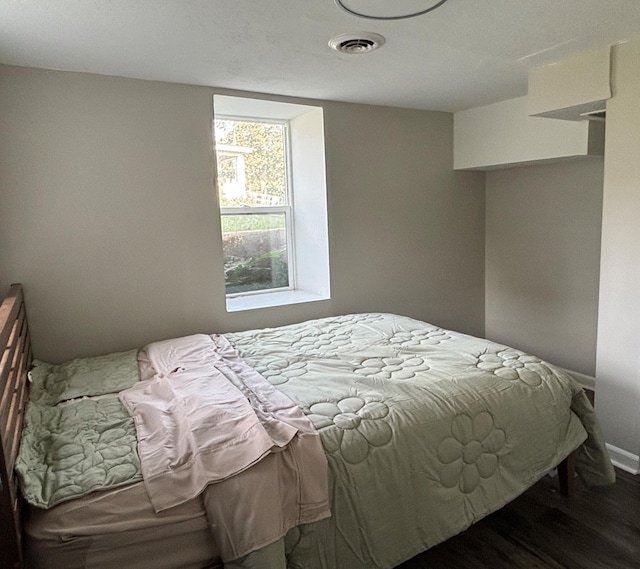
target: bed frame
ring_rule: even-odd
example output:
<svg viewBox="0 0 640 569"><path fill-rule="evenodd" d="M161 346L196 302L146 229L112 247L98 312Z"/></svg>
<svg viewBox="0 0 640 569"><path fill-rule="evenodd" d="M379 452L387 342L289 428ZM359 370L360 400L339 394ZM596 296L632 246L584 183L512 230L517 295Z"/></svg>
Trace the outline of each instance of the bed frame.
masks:
<svg viewBox="0 0 640 569"><path fill-rule="evenodd" d="M32 363L32 354L22 288L20 284L14 284L0 306L0 481L0 567L10 569L23 569L23 547L22 543L21 500L14 468L23 425L24 410L28 394L28 384L27 375ZM563 495L572 496L575 491L575 451L558 466L560 490Z"/></svg>
<svg viewBox="0 0 640 569"><path fill-rule="evenodd" d="M9 294L0 306L0 472L0 533L1 537L0 554L0 566L9 569L22 568L23 562L21 519L21 499L19 494L17 478L14 469L22 428L24 409L28 393L27 373L31 365L32 355L22 289L18 283L11 286Z"/></svg>

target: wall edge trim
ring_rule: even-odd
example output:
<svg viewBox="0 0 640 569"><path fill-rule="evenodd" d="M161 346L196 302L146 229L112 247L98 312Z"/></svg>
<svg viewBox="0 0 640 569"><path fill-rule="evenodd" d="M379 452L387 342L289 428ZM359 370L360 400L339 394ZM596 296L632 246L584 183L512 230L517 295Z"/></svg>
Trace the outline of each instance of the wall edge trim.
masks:
<svg viewBox="0 0 640 569"><path fill-rule="evenodd" d="M640 474L640 457L623 449L607 443L606 445L610 455L611 461L613 465L625 471L635 475Z"/></svg>

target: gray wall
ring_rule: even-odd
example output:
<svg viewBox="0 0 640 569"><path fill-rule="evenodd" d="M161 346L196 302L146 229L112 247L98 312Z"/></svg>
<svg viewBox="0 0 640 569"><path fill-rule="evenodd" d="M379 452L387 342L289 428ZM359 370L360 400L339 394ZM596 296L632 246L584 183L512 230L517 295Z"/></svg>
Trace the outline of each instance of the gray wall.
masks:
<svg viewBox="0 0 640 569"><path fill-rule="evenodd" d="M532 166L487 172L486 184L486 335L490 339L531 352L553 363L591 376L595 376L603 175L603 159L591 159L575 162Z"/></svg>
<svg viewBox="0 0 640 569"><path fill-rule="evenodd" d="M333 314L361 311L394 311L481 336L484 330L484 175L452 171L452 114L324 102L325 121L332 292L331 301L238 313L225 312L221 238L214 190L211 130L213 89L81 74L0 66L0 290L6 291L11 281L24 283L36 357L52 361L140 346L150 341L199 331L217 332L276 325Z"/></svg>

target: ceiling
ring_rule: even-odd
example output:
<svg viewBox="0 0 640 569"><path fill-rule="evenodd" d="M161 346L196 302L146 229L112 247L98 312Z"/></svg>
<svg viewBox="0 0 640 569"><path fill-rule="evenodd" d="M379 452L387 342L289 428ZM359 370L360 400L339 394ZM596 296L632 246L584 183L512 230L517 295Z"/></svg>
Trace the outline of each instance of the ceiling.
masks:
<svg viewBox="0 0 640 569"><path fill-rule="evenodd" d="M640 37L640 0L450 0L430 13L410 19L382 21L356 17L339 8L333 0L0 0L0 63L202 85L302 97L453 112L526 94L528 69L563 59L569 55ZM374 32L383 35L387 42L379 49L366 54L343 54L330 50L327 42L339 33ZM369 9L377 15L392 5L395 15L402 8L409 12L437 3L433 0L343 0L346 6Z"/></svg>

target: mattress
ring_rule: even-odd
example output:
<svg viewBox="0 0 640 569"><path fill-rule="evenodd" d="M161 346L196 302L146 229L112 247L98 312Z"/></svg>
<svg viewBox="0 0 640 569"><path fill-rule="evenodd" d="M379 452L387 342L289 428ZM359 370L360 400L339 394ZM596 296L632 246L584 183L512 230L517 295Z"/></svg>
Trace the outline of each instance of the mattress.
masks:
<svg viewBox="0 0 640 569"><path fill-rule="evenodd" d="M159 514L154 512L142 482L91 494L87 496L66 502L47 510L32 507L28 509L25 525L27 541L27 567L57 569L132 567L162 569L184 568L201 569L220 560L209 530L204 508L201 500L193 500Z"/></svg>
<svg viewBox="0 0 640 569"><path fill-rule="evenodd" d="M224 335L242 359L297 404L318 430L328 463L332 518L294 528L274 546L225 563L230 567L388 569L453 535L515 498L558 464L574 449L578 449L578 472L588 484L609 484L615 477L594 412L580 386L566 373L528 353L401 316L375 313L333 317L287 326ZM166 519L153 512L139 485L100 492L41 511L32 508L27 534L36 556L35 567L147 567L150 557L143 561L108 558L124 542L152 556L156 548L149 536L191 536L193 557L178 563L171 554L163 555L153 567L205 566L218 552L204 530L207 524L243 525L244 531L252 532L247 520L210 520L200 498L165 511ZM59 555L76 547L81 552L74 564ZM216 501L216 484L206 499Z"/></svg>

